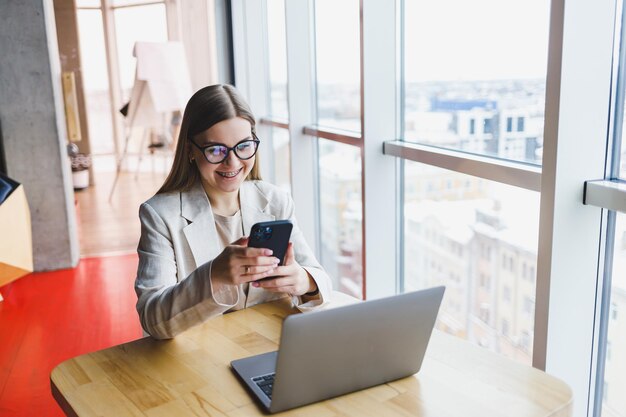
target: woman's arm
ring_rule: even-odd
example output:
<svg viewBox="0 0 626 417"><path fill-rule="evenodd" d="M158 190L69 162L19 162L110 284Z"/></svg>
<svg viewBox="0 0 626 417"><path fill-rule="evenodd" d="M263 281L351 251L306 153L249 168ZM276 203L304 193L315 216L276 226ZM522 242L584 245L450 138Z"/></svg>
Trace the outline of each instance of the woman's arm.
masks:
<svg viewBox="0 0 626 417"><path fill-rule="evenodd" d="M179 282L177 278L177 262L170 232L164 221L150 205L144 203L140 208L139 215L141 223L141 236L138 248L139 263L135 287L138 298L136 306L143 329L152 336L158 339L172 338L179 333L222 313L238 303L238 289L233 286L220 286L219 292L215 293L211 280L212 260L200 266L188 276Z"/></svg>

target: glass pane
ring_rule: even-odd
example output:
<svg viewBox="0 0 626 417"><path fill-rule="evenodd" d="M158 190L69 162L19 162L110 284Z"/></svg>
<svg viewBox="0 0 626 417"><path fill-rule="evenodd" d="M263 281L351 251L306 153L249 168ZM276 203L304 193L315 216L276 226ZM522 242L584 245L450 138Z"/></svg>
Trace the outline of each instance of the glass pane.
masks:
<svg viewBox="0 0 626 417"><path fill-rule="evenodd" d="M410 291L440 285L447 287L437 324L437 328L523 363L531 364L534 327L536 264L538 239L539 193L518 188L414 162L405 162L404 250L404 291Z"/></svg>
<svg viewBox="0 0 626 417"><path fill-rule="evenodd" d="M268 47L269 59L269 69L271 96L270 115L288 120L287 82L286 39L285 6L284 0L267 0L267 7Z"/></svg>
<svg viewBox="0 0 626 417"><path fill-rule="evenodd" d="M154 3L158 2L163 3L163 1L155 0L112 0L111 4L112 4L113 7L123 6L127 6L140 5L148 3Z"/></svg>
<svg viewBox="0 0 626 417"><path fill-rule="evenodd" d="M135 42L140 41L163 42L167 41L167 27L165 6L161 4L137 7L117 9L114 12L117 43L119 58L119 66L120 76L124 97L127 101L134 83L136 63L136 59L133 55L133 51Z"/></svg>
<svg viewBox="0 0 626 417"><path fill-rule="evenodd" d="M626 417L626 367L626 215L618 213L616 224L611 293L611 303L609 313L607 344L602 403L602 417Z"/></svg>
<svg viewBox="0 0 626 417"><path fill-rule="evenodd" d="M78 10L77 13L83 84L85 95L89 134L92 154L110 154L114 152L114 145L113 128L111 114L111 105L109 93L109 82L107 70L106 52L102 16L100 10Z"/></svg>
<svg viewBox="0 0 626 417"><path fill-rule="evenodd" d="M509 159L541 164L542 152L550 2L546 0L515 1L511 0L445 0L436 2L407 0L404 24L405 46L404 54L405 76L405 140L452 148Z"/></svg>
<svg viewBox="0 0 626 417"><path fill-rule="evenodd" d="M354 131L361 131L360 76L360 22L359 13L360 9L359 0L315 0L315 9L317 105L318 125Z"/></svg>
<svg viewBox="0 0 626 417"><path fill-rule="evenodd" d="M84 7L101 7L101 1L99 0L76 0L76 6L77 8Z"/></svg>
<svg viewBox="0 0 626 417"><path fill-rule="evenodd" d="M619 175L621 179L626 179L626 133L625 131L622 135L623 140L621 148L621 152L620 167L621 165L620 173Z"/></svg>
<svg viewBox="0 0 626 417"><path fill-rule="evenodd" d="M321 262L333 280L333 288L337 290L362 299L362 202L361 169L360 149L355 147L319 138L319 177L320 199L321 245L322 253Z"/></svg>
<svg viewBox="0 0 626 417"><path fill-rule="evenodd" d="M290 148L290 140L289 131L286 129L272 127L271 132L273 143L275 178L274 177L275 184L289 192L291 192Z"/></svg>
<svg viewBox="0 0 626 417"><path fill-rule="evenodd" d="M622 122L621 143L619 164L618 171L619 179L626 180L626 104L624 107L624 112L622 115L617 115L614 117L619 117L621 116ZM622 92L622 100L626 100L626 92ZM620 70L622 71L626 71L626 68ZM626 45L621 46L626 48ZM618 141L619 139L613 139Z"/></svg>

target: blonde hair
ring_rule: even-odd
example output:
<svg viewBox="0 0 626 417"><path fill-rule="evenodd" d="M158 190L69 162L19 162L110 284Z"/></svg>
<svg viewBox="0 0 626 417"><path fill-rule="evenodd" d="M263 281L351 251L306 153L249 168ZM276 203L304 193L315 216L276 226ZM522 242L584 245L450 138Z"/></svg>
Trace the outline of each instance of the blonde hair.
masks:
<svg viewBox="0 0 626 417"><path fill-rule="evenodd" d="M191 153L191 144L189 139L218 123L236 117L240 117L250 122L252 133L256 134L254 117L249 107L241 95L233 86L219 84L201 88L191 97L186 106L179 135L172 167L164 183L156 194L174 191L185 191L191 188L201 178L196 164L190 162L188 158ZM245 180L261 180L257 153L253 167Z"/></svg>

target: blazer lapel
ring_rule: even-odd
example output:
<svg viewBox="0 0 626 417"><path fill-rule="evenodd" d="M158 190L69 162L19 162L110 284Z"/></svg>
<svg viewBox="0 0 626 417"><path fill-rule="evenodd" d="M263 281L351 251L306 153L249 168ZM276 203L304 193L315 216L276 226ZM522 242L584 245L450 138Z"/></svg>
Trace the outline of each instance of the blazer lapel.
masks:
<svg viewBox="0 0 626 417"><path fill-rule="evenodd" d="M220 245L212 211L208 198L200 182L198 182L189 190L181 193L181 215L190 222L183 230L185 236L194 258L196 268L214 258L220 253Z"/></svg>
<svg viewBox="0 0 626 417"><path fill-rule="evenodd" d="M247 237L250 233L251 228L255 223L267 221L275 220L275 216L269 213L269 202L264 194L262 194L253 181L244 181L240 189L240 203L243 227Z"/></svg>

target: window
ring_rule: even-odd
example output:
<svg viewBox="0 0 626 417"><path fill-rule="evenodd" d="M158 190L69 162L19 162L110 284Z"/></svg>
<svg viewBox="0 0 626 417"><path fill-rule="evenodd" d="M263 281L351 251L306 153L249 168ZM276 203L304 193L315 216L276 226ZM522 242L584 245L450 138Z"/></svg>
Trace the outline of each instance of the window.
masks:
<svg viewBox="0 0 626 417"><path fill-rule="evenodd" d="M291 191L290 141L289 132L287 129L275 127L271 127L269 130L272 137L274 168L274 183L287 191Z"/></svg>
<svg viewBox="0 0 626 417"><path fill-rule="evenodd" d="M134 84L136 63L136 59L133 54L134 45L138 41L145 41L164 42L168 40L167 35L167 27L165 9L165 4L150 4L134 7L127 7L114 10L116 39L118 52L120 78L125 100L128 100L132 88ZM138 21L144 22L140 25L136 25Z"/></svg>
<svg viewBox="0 0 626 417"><path fill-rule="evenodd" d="M300 45L288 44L289 69L309 45L315 45L310 64L302 72L313 68L318 79L300 86L303 91L316 91L311 100L302 100L317 105L309 123L331 129L365 130L361 147L352 140L331 138L319 139L319 154L311 158L320 169L319 193L312 204L297 207L319 207L322 261L332 275L343 261L340 241L366 242L367 252L360 267L372 261L372 251L398 246L398 263L385 269L402 271L396 292L449 283L437 327L519 361L545 367L568 383L574 391L576 415L583 415L595 406L589 386L596 364L587 363L597 338L592 333L595 309L600 240L600 211L582 206L581 191L585 180L603 178L608 149L601 149L609 133L608 116L617 76L611 79L613 44L614 5L569 1L567 14L561 1L501 2L490 0L397 1L387 17L376 2L334 2L317 0L311 17L311 37ZM320 160L346 146L356 162L347 179L360 174L364 188L359 190L361 227L342 227L353 232L327 231L341 216L335 215L340 185ZM367 299L390 294L385 274L370 274L370 263L364 269L338 273L336 279L354 288L355 277L366 273ZM384 237L369 225L382 218L400 219L400 231ZM618 360L621 345L612 340L611 359L606 366L607 381L622 370ZM547 60L550 13L565 25L552 28L550 67ZM287 40L298 36L307 23L304 19L294 26L287 25ZM387 138L382 157L369 146L377 136ZM603 311L607 322L619 323L623 314ZM378 85L394 97L372 105L372 98L382 96ZM541 210L543 228L539 231L539 191L546 182ZM287 1L288 19L294 7L308 16L312 11ZM626 178L624 157L612 178ZM573 35L576 27L592 27L583 38ZM588 324L582 327L559 322L565 317ZM624 390L612 380L608 397ZM397 204L387 189L401 190ZM559 355L564 340L568 340L568 355ZM384 51L397 51L400 46L400 57L384 55ZM573 285L566 280L574 275L583 277ZM374 132L382 126L394 126L381 134ZM611 286L611 300L615 302L616 286ZM504 286L511 302L504 303ZM535 328L535 310L548 313L538 315ZM602 392L602 382L597 382L596 392ZM291 167L296 173L303 169L300 165ZM546 349L533 350L534 342ZM393 117L379 117L388 110ZM325 136L311 134L312 141ZM359 23L359 5L364 9Z"/></svg>
<svg viewBox="0 0 626 417"><path fill-rule="evenodd" d="M504 314L512 319L526 314L521 305L514 308L513 298L535 293L534 285L527 285L522 288L517 282L519 278L510 274L513 258L511 248L525 249L531 248L536 257L539 207L539 193L532 192L410 161L405 161L404 226L404 287L407 291L447 284L443 277L425 268L435 261L444 272L443 276L452 273L461 278L459 283L448 288L444 297L453 303L461 306L460 311L446 310L448 304L444 303L440 312L438 328L459 336L476 335L472 340L478 342L495 331ZM492 287L505 289L495 298L498 303L506 302L510 306L507 311L496 310L489 313L489 305L492 295L486 290ZM462 252L448 250L446 246L427 238L424 233L425 229L438 231L442 242L447 241L464 248ZM500 261L494 264L484 259L484 254L503 253ZM531 361L528 353L519 354L512 350L504 353L526 362ZM493 326L490 330L483 325L475 325L474 317ZM489 320L488 314L495 315L493 325ZM525 222L518 222L519 218L524 218ZM445 184L454 184L449 189Z"/></svg>
<svg viewBox="0 0 626 417"><path fill-rule="evenodd" d="M481 273L480 276L480 284L483 288L488 290L490 287L490 276L483 273Z"/></svg>
<svg viewBox="0 0 626 417"><path fill-rule="evenodd" d="M461 0L446 0L435 2L406 1L404 19L405 55L405 139L409 141L465 150L482 154L507 157L501 132L513 132L513 117L507 115L514 111L532 111L537 129L533 132L542 143L543 111L548 33L548 3L541 1L519 3L484 0L465 1ZM454 121L461 120L471 114L485 121L483 132L477 143L467 142L463 136L467 130ZM541 163L539 154L529 162ZM533 28L532 34L526 30L531 21ZM474 134L470 125L469 134Z"/></svg>
<svg viewBox="0 0 626 417"><path fill-rule="evenodd" d="M492 123L492 119L490 118L485 118L483 124L483 133L493 133Z"/></svg>
<svg viewBox="0 0 626 417"><path fill-rule="evenodd" d="M528 315L529 315L533 314L534 310L534 304L535 306L534 300L527 296L524 297L523 306L523 311Z"/></svg>
<svg viewBox="0 0 626 417"><path fill-rule="evenodd" d="M83 83L85 95L86 107L89 122L88 124L90 143L92 154L113 154L115 150L111 104L109 92L109 80L107 70L107 62L102 15L101 10L77 9L77 15Z"/></svg>
<svg viewBox="0 0 626 417"><path fill-rule="evenodd" d="M615 246L613 254L613 266L611 288L611 301L607 331L605 367L604 371L605 391L603 392L602 411L602 416L617 416L622 417L626 416L626 377L626 317L617 313L626 308L626 214L618 214L615 226ZM606 390L607 385L615 389Z"/></svg>
<svg viewBox="0 0 626 417"><path fill-rule="evenodd" d="M512 129L513 123L513 118L511 117L507 117L506 120L506 132L512 132L513 128Z"/></svg>
<svg viewBox="0 0 626 417"><path fill-rule="evenodd" d="M504 302L508 304L509 303L511 302L511 288L508 286L504 286L503 289L502 294L502 298Z"/></svg>
<svg viewBox="0 0 626 417"><path fill-rule="evenodd" d="M267 28L268 46L270 89L270 116L288 120L287 77L287 63L285 15L285 7L284 0L267 0Z"/></svg>
<svg viewBox="0 0 626 417"><path fill-rule="evenodd" d="M360 151L355 147L319 138L319 166L320 212L322 244L321 251L321 261L328 272L334 279L334 288L359 298L363 298L362 287L362 217L361 174Z"/></svg>
<svg viewBox="0 0 626 417"><path fill-rule="evenodd" d="M489 324L490 316L490 307L488 303L482 303L478 312L478 317L483 323L488 324ZM481 338L480 341L485 340L485 338ZM482 345L485 346L484 342Z"/></svg>
<svg viewBox="0 0 626 417"><path fill-rule="evenodd" d="M267 55L267 64L268 68L265 89L267 93L267 113L261 120L263 135L267 135L272 148L270 154L262 156L269 159L271 172L266 177L287 191L291 192L291 146L289 130L288 89L286 30L285 4L284 0L266 0L266 24L265 29L267 36L264 45Z"/></svg>
<svg viewBox="0 0 626 417"><path fill-rule="evenodd" d="M151 4L149 3L154 3L154 0L112 0L112 4L114 7L121 6L141 5L142 3Z"/></svg>
<svg viewBox="0 0 626 417"><path fill-rule="evenodd" d="M76 3L76 7L79 8L85 7L94 8L98 8L102 5L100 0L77 0Z"/></svg>
<svg viewBox="0 0 626 417"><path fill-rule="evenodd" d="M155 41L160 42L168 40L165 0L112 0L105 2L98 0L78 0L76 3L78 22L82 72L84 79L84 85L91 151L93 155L110 156L94 160L94 166L101 170L114 169L115 162L111 155L121 156L125 133L119 109L128 101L135 78L136 59L133 54L135 41ZM139 128L131 135L138 136L129 149L129 154L135 153L141 141ZM167 161L162 168L167 170ZM110 74L116 74L109 79Z"/></svg>
<svg viewBox="0 0 626 417"><path fill-rule="evenodd" d="M315 39L317 95L317 112L318 124L322 126L360 132L361 128L360 55L360 35L359 0L347 0L339 2L331 0L315 0Z"/></svg>

